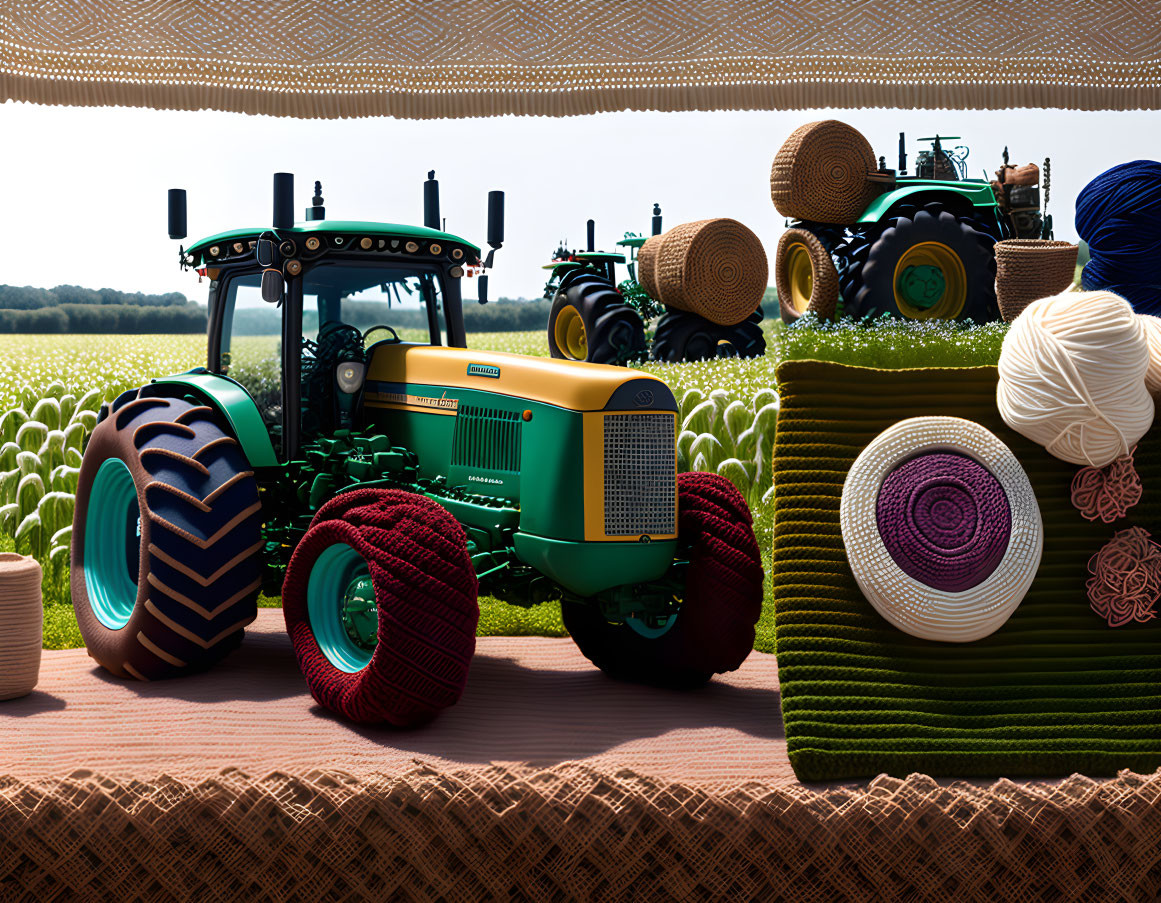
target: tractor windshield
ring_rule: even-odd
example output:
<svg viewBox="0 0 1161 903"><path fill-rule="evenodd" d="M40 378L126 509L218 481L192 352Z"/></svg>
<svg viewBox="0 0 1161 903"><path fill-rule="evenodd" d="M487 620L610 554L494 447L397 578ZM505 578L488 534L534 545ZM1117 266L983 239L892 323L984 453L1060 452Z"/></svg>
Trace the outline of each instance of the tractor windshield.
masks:
<svg viewBox="0 0 1161 903"><path fill-rule="evenodd" d="M298 351L301 356L303 378L315 373L318 393L329 393L331 377L321 378L321 374L338 363L329 359L337 354L351 360L351 345L361 350L379 341L400 339L441 344L445 330L441 276L434 268L375 266L346 262L327 262L308 268L302 275L302 331ZM232 378L249 391L273 436L280 432L283 402L281 352L284 308L262 301L259 271L236 272L215 286L216 304L220 309L219 329L211 335L211 344L216 340L217 371ZM327 404L324 399L310 397L311 407Z"/></svg>

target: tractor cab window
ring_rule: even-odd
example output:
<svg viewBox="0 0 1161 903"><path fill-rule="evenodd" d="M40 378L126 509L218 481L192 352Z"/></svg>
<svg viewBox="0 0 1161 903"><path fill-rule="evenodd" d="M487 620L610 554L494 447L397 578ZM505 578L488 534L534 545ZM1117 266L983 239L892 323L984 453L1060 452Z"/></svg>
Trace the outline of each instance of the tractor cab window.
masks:
<svg viewBox="0 0 1161 903"><path fill-rule="evenodd" d="M282 404L280 355L281 310L262 300L260 290L260 272L234 275L217 288L215 303L222 307L221 326L218 348L218 371L240 383L251 395L273 435L280 429Z"/></svg>
<svg viewBox="0 0 1161 903"><path fill-rule="evenodd" d="M336 376L340 363L365 363L367 349L381 342L416 341L442 344L444 329L440 275L433 270L330 263L315 266L304 273L301 362L302 436L323 435L349 424L350 416L342 404L353 401L340 390Z"/></svg>

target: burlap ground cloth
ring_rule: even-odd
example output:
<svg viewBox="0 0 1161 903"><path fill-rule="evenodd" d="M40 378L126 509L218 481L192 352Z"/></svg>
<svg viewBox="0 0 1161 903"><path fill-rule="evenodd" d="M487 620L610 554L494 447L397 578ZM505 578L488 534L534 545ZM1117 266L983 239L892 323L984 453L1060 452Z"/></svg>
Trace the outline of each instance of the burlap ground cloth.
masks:
<svg viewBox="0 0 1161 903"><path fill-rule="evenodd" d="M1154 900L1161 891L1161 774L1096 781L1076 776L1060 783L942 783L923 776L807 787L793 780L786 757L773 657L756 654L736 673L695 694L616 685L592 669L565 639L482 638L464 699L432 725L416 731L354 729L320 711L307 694L276 611L263 611L241 650L210 674L159 684L124 683L104 674L80 651L47 653L36 693L0 709L0 832L0 901L129 900L701 900Z"/></svg>

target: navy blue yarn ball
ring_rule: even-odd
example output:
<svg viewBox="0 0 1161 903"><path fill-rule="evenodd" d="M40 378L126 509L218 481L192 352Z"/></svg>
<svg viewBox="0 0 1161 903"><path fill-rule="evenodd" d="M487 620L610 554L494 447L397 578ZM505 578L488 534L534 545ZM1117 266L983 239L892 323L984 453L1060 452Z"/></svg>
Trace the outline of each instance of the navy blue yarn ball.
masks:
<svg viewBox="0 0 1161 903"><path fill-rule="evenodd" d="M1076 230L1081 239L1087 242L1091 259L1082 271L1082 287L1087 290L1110 290L1126 298L1138 313L1161 315L1161 161L1137 160L1113 167L1092 180L1079 194L1076 204Z"/></svg>

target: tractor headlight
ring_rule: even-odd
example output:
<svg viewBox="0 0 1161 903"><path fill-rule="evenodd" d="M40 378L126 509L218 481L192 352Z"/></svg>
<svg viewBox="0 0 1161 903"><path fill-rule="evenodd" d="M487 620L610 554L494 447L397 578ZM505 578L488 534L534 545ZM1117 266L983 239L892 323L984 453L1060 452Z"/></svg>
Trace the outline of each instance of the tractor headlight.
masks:
<svg viewBox="0 0 1161 903"><path fill-rule="evenodd" d="M343 362L338 365L336 372L336 381L341 391L347 394L354 394L362 387L365 371L365 364L358 362Z"/></svg>

